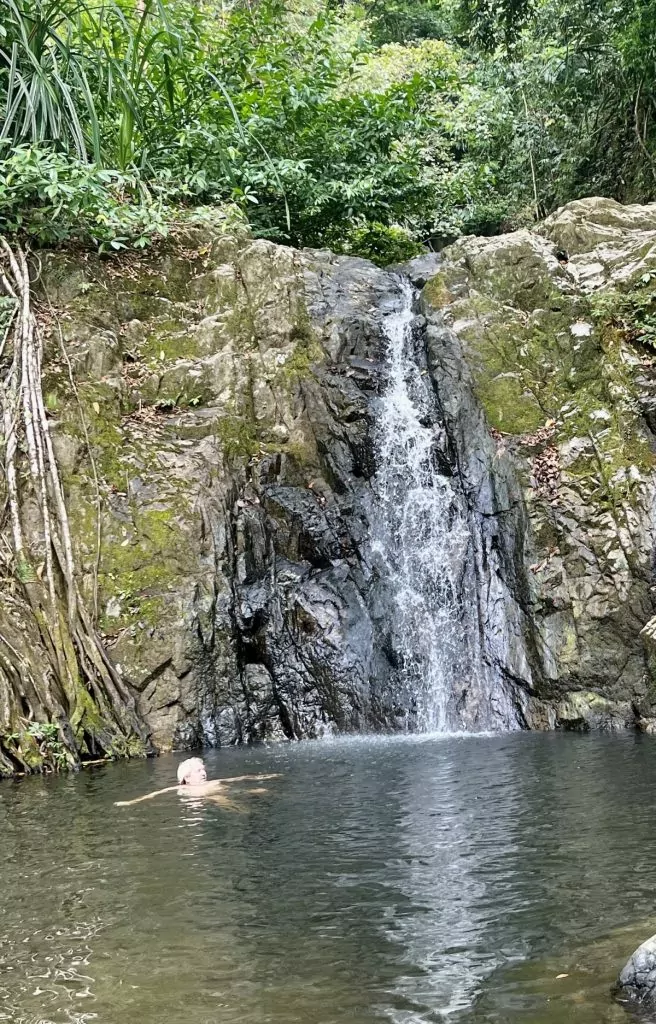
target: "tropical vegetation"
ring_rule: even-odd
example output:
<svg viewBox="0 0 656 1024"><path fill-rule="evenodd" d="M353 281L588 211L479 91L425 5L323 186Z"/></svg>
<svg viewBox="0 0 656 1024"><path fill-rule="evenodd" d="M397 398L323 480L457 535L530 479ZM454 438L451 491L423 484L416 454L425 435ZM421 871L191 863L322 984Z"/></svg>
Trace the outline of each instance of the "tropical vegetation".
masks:
<svg viewBox="0 0 656 1024"><path fill-rule="evenodd" d="M0 232L48 245L72 242L109 249L146 245L169 230L190 206L221 204L238 208L256 234L299 245L326 246L387 262L469 231L489 233L532 221L572 198L597 193L640 202L653 199L656 188L656 2L643 0L366 0L363 4L337 0L3 0L0 35Z"/></svg>

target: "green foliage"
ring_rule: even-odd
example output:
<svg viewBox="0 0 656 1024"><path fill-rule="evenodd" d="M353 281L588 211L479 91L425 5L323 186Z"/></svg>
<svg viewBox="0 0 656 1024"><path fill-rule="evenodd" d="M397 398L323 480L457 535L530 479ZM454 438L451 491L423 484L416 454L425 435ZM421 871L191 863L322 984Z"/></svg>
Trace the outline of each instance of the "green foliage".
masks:
<svg viewBox="0 0 656 1024"><path fill-rule="evenodd" d="M656 350L656 272L645 272L634 286L628 292L604 292L593 300L593 310L596 318L601 325L619 330L628 341L635 342Z"/></svg>
<svg viewBox="0 0 656 1024"><path fill-rule="evenodd" d="M296 243L348 248L352 232L366 222L397 226L410 231L415 240L454 238L468 223L480 205L499 202L495 190L495 159L483 151L496 127L480 133L481 108L489 99L473 82L472 69L457 50L441 41L428 40L407 46L392 45L361 55L336 82L307 91L296 112L292 142L296 159L289 160L289 117L284 109L271 111L266 121L251 111L249 122L267 149L267 160L245 150L239 173L259 205L249 212L257 232ZM285 221L286 211L292 211L288 230Z"/></svg>
<svg viewBox="0 0 656 1024"><path fill-rule="evenodd" d="M411 238L407 230L393 226L387 226L380 223L373 222L354 229L342 246L342 251L368 259L381 266L404 262L411 259L424 250L423 246Z"/></svg>
<svg viewBox="0 0 656 1024"><path fill-rule="evenodd" d="M488 51L492 51L498 45L503 43L508 49L515 43L521 30L535 9L536 0L461 0L456 17L459 30L475 44Z"/></svg>
<svg viewBox="0 0 656 1024"><path fill-rule="evenodd" d="M256 234L304 245L320 245L387 258L380 228L404 232L414 242L440 244L466 231L489 233L526 223L570 199L595 192L638 201L652 199L656 188L656 6L649 0L369 0L363 5L323 0L300 6L286 0L260 0L256 5L203 0L6 0L0 36L0 232L26 234L41 244L58 244L71 238L104 248L149 244L185 206L236 204L245 212Z"/></svg>
<svg viewBox="0 0 656 1024"><path fill-rule="evenodd" d="M407 41L428 38L443 38L449 35L451 16L449 5L442 0L375 0L367 6L367 13L371 23L371 38L376 45L394 42L403 43Z"/></svg>
<svg viewBox="0 0 656 1024"><path fill-rule="evenodd" d="M65 747L61 740L59 727L53 723L47 723L31 722L26 731L38 744L40 753L44 760L53 764L55 768L61 769L67 766L68 761Z"/></svg>
<svg viewBox="0 0 656 1024"><path fill-rule="evenodd" d="M5 0L3 21L0 27L0 80L4 97L5 116L0 135L2 141L41 143L47 141L70 145L81 159L86 158L88 136L82 124L96 125L94 97L87 78L84 58L77 45L83 6L55 0ZM99 156L97 131L94 138L94 152Z"/></svg>
<svg viewBox="0 0 656 1024"><path fill-rule="evenodd" d="M41 244L61 242L67 239L93 240L100 248L121 248L129 243L138 247L146 245L153 236L165 234L167 230L167 205L161 190L149 191L136 175L103 170L48 148L18 145L0 163L0 229L4 233L25 233Z"/></svg>
<svg viewBox="0 0 656 1024"><path fill-rule="evenodd" d="M0 159L0 231L25 233L44 245L72 238L94 242L102 248L145 243L164 231L175 207L188 204L237 203L247 212L255 233L300 244L371 247L362 234L373 223L407 232L415 240L455 236L494 192L494 166L470 155L467 122L483 93L470 88L472 69L457 49L433 40L376 49L380 18L393 12L371 9L372 29L361 11L298 13L279 0L265 0L254 6L217 7L212 1L152 0L138 5L122 0L92 6L81 0L13 0L5 47L0 54L0 98L13 113L6 121L4 159ZM43 102L33 112L25 96L37 85ZM424 14L443 17L440 4L422 0ZM396 33L424 33L417 23ZM21 67L21 89L11 67ZM397 14L412 14L399 1Z"/></svg>
<svg viewBox="0 0 656 1024"><path fill-rule="evenodd" d="M503 41L506 45L477 63L487 87L507 96L509 116L507 122L515 140L508 150L506 163L508 183L516 182L515 192L531 199L540 215L572 199L591 194L609 195L622 201L648 201L654 197L656 184L656 6L649 0L537 0L531 3L520 0L499 4L472 1L476 11L486 13L488 33L479 34L479 45L489 50ZM476 38L474 22L469 21L470 38Z"/></svg>
<svg viewBox="0 0 656 1024"><path fill-rule="evenodd" d="M45 766L57 770L66 768L68 764L68 759L65 747L61 740L59 727L55 723L49 722L33 722L29 723L23 731L8 734L3 737L6 744L14 744L20 748L32 748L32 752L27 754L27 760L41 767Z"/></svg>
<svg viewBox="0 0 656 1024"><path fill-rule="evenodd" d="M41 242L58 242L71 237L120 248L127 240L141 246L165 228L168 201L185 202L207 184L202 174L186 160L182 138L190 140L197 110L217 92L227 120L234 126L234 109L205 58L202 31L210 25L208 14L203 20L198 5L184 0L106 0L99 5L81 0L7 0L6 15L0 27L0 101L5 114L0 135L0 230L9 233L21 231ZM209 139L216 153L220 142L215 134Z"/></svg>

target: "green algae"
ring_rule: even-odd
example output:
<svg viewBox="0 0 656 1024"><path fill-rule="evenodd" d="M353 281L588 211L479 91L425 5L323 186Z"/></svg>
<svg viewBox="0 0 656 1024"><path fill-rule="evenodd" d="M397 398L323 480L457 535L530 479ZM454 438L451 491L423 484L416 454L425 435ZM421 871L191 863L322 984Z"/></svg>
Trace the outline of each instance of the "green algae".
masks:
<svg viewBox="0 0 656 1024"><path fill-rule="evenodd" d="M198 340L195 332L189 329L192 325L176 319L159 319L156 323L146 325L144 340L138 345L140 357L149 362L161 363L174 361L182 359L193 359L200 356Z"/></svg>
<svg viewBox="0 0 656 1024"><path fill-rule="evenodd" d="M179 528L180 509L175 510L132 510L132 524L125 524L123 529L104 530L99 580L105 611L101 619L101 628L110 631L138 618L148 623L155 623L160 619L166 598L177 579L184 574L188 551L186 534ZM119 615L108 616L106 610L109 599L115 597L121 610Z"/></svg>
<svg viewBox="0 0 656 1024"><path fill-rule="evenodd" d="M279 368L273 383L291 386L296 384L310 375L313 367L323 359L323 351L317 339L313 335L309 338L303 337L298 341L291 354Z"/></svg>
<svg viewBox="0 0 656 1024"><path fill-rule="evenodd" d="M312 324L307 307L303 300L299 297L296 304L295 321L290 334L290 340L295 343L292 352L278 368L272 383L285 392L288 398L293 397L300 381L310 376L313 366L319 363L325 358L323 349Z"/></svg>
<svg viewBox="0 0 656 1024"><path fill-rule="evenodd" d="M245 293L243 297L235 296L235 301L233 306L225 320L225 327L228 335L237 341L246 350L256 349L258 336L255 314Z"/></svg>
<svg viewBox="0 0 656 1024"><path fill-rule="evenodd" d="M544 413L532 393L525 386L519 373L509 372L483 378L477 382L475 391L486 412L488 421L492 427L502 432L520 435L533 432L543 424L545 418Z"/></svg>

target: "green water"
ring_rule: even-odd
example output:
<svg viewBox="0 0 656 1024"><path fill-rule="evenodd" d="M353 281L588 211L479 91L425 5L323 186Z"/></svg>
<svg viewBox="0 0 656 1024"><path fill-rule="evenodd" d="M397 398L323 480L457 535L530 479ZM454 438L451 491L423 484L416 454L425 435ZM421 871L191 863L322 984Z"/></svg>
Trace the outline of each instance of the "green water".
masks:
<svg viewBox="0 0 656 1024"><path fill-rule="evenodd" d="M114 807L112 803L172 783L179 758L111 765L60 778L34 778L0 785L0 1020L20 1024L356 1024L456 1021L536 1024L626 1022L631 1018L609 997L609 985L635 944L656 930L656 742L650 738L513 735L495 738L364 740L211 753L207 759L210 775L227 776L248 771L282 771L263 794L234 793L237 811L178 797L176 792L131 808Z"/></svg>

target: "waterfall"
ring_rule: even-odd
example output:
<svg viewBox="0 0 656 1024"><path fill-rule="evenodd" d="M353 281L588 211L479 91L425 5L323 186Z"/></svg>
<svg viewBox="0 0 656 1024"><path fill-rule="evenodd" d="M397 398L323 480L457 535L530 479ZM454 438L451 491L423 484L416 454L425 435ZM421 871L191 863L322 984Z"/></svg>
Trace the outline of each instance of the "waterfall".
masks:
<svg viewBox="0 0 656 1024"><path fill-rule="evenodd" d="M442 431L432 382L422 363L413 310L414 292L409 281L399 278L400 298L397 308L383 316L383 328L387 341L388 382L381 400L375 440L378 470L373 486L377 502L373 510L372 546L381 578L392 597L391 646L400 681L402 703L412 711L412 726L422 731L450 732L464 729L462 692L473 684L472 648L476 646L477 627L463 601L468 579L474 589L467 595L470 605L475 605L475 583L469 571L469 533L463 500L438 458Z"/></svg>

